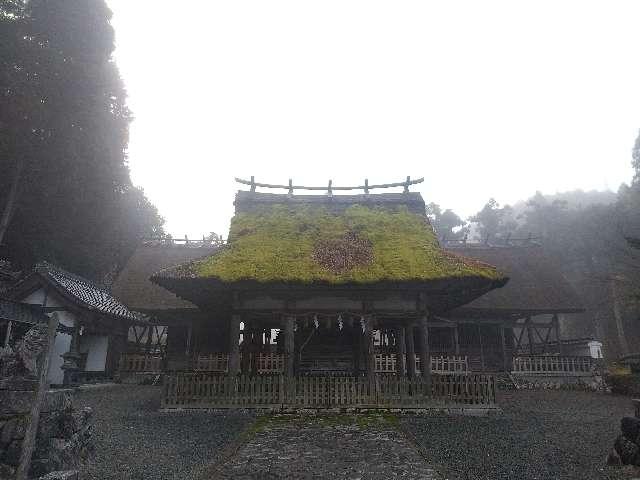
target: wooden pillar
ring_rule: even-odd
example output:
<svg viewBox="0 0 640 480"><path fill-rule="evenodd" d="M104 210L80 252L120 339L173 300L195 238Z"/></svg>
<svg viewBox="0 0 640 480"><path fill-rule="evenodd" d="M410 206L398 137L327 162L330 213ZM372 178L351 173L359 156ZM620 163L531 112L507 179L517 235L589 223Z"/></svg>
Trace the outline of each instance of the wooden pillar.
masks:
<svg viewBox="0 0 640 480"><path fill-rule="evenodd" d="M365 358L366 373L369 381L371 383L375 382L375 356L373 341L372 321L371 317L366 317L364 327L364 335L363 342L364 340Z"/></svg>
<svg viewBox="0 0 640 480"><path fill-rule="evenodd" d="M425 314L419 319L419 340L420 350L419 350L421 362L421 370L422 376L429 384L431 380L431 369L429 340L428 321L427 315Z"/></svg>
<svg viewBox="0 0 640 480"><path fill-rule="evenodd" d="M402 377L406 376L406 368L405 363L406 353L405 332L405 328L401 326L395 328L396 352L396 374Z"/></svg>
<svg viewBox="0 0 640 480"><path fill-rule="evenodd" d="M188 357L191 355L192 351L192 344L193 330L193 326L190 322L187 331L186 347L185 352L186 356ZM160 342L160 340L158 337L158 342ZM149 349L146 351L149 352ZM153 334L151 334L152 338Z"/></svg>
<svg viewBox="0 0 640 480"><path fill-rule="evenodd" d="M529 346L530 355L534 355L534 343L532 331L531 326L531 317L527 317L527 318L525 322L526 327Z"/></svg>
<svg viewBox="0 0 640 480"><path fill-rule="evenodd" d="M455 355L458 356L460 355L459 334L459 323L455 322L455 326L453 329L454 349Z"/></svg>
<svg viewBox="0 0 640 480"><path fill-rule="evenodd" d="M506 343L505 328L504 323L501 323L499 327L500 331L501 348L503 361L503 367L505 372L511 371L511 363L507 355L506 348Z"/></svg>
<svg viewBox="0 0 640 480"><path fill-rule="evenodd" d="M560 329L559 318L557 314L553 314L553 321L555 332L555 334L558 346L558 353L563 356L563 347L561 341Z"/></svg>
<svg viewBox="0 0 640 480"><path fill-rule="evenodd" d="M284 343L285 351L285 374L289 377L293 377L294 373L294 317L289 315L284 317L283 322Z"/></svg>
<svg viewBox="0 0 640 480"><path fill-rule="evenodd" d="M415 378L416 376L415 348L414 339L414 326L410 323L407 327L405 332L406 350L406 361L407 373L409 378Z"/></svg>
<svg viewBox="0 0 640 480"><path fill-rule="evenodd" d="M240 371L240 357L239 346L240 324L242 320L241 316L238 314L232 314L229 326L229 343L228 366L228 371L229 375L237 375Z"/></svg>
<svg viewBox="0 0 640 480"><path fill-rule="evenodd" d="M484 351L482 337L482 333L480 323L476 323L478 335L479 344L480 352L481 368L483 372L485 369L485 364Z"/></svg>

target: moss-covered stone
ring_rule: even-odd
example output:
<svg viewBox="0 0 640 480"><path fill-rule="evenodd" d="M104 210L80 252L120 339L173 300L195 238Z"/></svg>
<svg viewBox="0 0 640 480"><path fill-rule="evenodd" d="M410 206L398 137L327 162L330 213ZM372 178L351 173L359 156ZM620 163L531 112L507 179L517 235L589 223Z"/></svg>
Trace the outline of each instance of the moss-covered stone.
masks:
<svg viewBox="0 0 640 480"><path fill-rule="evenodd" d="M369 283L385 281L426 281L470 277L498 280L504 276L491 266L442 251L425 217L408 211L405 206L393 210L352 205L339 215L320 208L274 205L246 213L238 213L232 220L228 245L215 255L182 267L187 269L190 277L215 278L225 282L249 280L264 282L276 281L302 283L323 282L335 284L348 283ZM318 245L336 243L352 233L370 242L373 255L372 260L344 269L331 269L318 263L314 250Z"/></svg>

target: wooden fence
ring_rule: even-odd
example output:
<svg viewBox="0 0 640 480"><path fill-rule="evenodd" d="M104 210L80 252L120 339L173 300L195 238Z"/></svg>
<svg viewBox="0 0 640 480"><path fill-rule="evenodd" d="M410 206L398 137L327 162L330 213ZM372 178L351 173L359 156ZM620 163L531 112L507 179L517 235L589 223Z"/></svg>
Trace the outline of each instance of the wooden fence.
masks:
<svg viewBox="0 0 640 480"><path fill-rule="evenodd" d="M162 373L162 357L158 355L132 354L122 354L119 363L119 371L130 373L136 372L141 373Z"/></svg>
<svg viewBox="0 0 640 480"><path fill-rule="evenodd" d="M526 375L551 375L574 376L584 376L593 374L594 363L592 357L571 357L549 356L519 356L513 358L512 373Z"/></svg>
<svg viewBox="0 0 640 480"><path fill-rule="evenodd" d="M450 405L494 406L496 402L496 385L494 376L481 374L461 375L439 375L431 377L431 384L422 378L410 379L388 376L377 376L373 382L365 377L338 377L332 376L286 377L282 375L240 376L218 375L211 373L183 373L166 375L162 402L163 408L263 408L267 407L320 408L352 407L375 408L426 408Z"/></svg>

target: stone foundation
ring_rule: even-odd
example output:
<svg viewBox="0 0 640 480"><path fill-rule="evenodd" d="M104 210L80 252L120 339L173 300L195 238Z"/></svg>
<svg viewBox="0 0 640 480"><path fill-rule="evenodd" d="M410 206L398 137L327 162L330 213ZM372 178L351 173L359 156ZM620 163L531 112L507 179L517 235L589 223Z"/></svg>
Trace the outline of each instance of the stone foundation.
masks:
<svg viewBox="0 0 640 480"><path fill-rule="evenodd" d="M57 471L74 469L93 452L92 440L92 412L90 408L74 409L72 401L72 391L68 390L48 391L45 398L40 417L35 449L33 454L30 475L36 477ZM13 384L5 379L0 385L0 439L0 479L12 478L19 461L23 441L35 394L35 390L23 390L27 386L23 380ZM64 477L46 477L49 478L73 478L67 471Z"/></svg>

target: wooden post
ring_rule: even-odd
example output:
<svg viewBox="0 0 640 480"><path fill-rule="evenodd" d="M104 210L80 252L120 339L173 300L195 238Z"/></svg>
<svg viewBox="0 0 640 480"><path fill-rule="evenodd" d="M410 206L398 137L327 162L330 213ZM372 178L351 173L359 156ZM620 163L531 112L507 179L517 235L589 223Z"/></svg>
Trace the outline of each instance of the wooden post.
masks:
<svg viewBox="0 0 640 480"><path fill-rule="evenodd" d="M484 351L482 337L482 333L479 321L478 323L476 323L478 335L480 352L481 366L482 371L485 371L485 364Z"/></svg>
<svg viewBox="0 0 640 480"><path fill-rule="evenodd" d="M406 367L405 362L406 354L405 331L404 327L400 326L395 328L396 352L396 374L401 377L406 377Z"/></svg>
<svg viewBox="0 0 640 480"><path fill-rule="evenodd" d="M369 383L372 384L375 382L375 357L373 341L372 320L369 315L365 320L364 344L366 359L366 372Z"/></svg>
<svg viewBox="0 0 640 480"><path fill-rule="evenodd" d="M415 378L416 376L415 346L414 341L414 328L413 324L409 324L406 329L405 339L406 341L406 359L408 378Z"/></svg>
<svg viewBox="0 0 640 480"><path fill-rule="evenodd" d="M525 324L526 326L529 345L530 355L534 355L534 343L531 326L531 317L527 317Z"/></svg>
<svg viewBox="0 0 640 480"><path fill-rule="evenodd" d="M455 326L453 329L454 347L455 355L458 356L460 355L459 334L459 325L456 321Z"/></svg>
<svg viewBox="0 0 640 480"><path fill-rule="evenodd" d="M185 355L190 356L192 348L192 347L193 326L191 322L188 327L187 333L186 346ZM158 337L158 343L160 343L160 339Z"/></svg>
<svg viewBox="0 0 640 480"><path fill-rule="evenodd" d="M285 316L283 320L284 326L284 336L285 358L285 372L286 376L290 377L294 377L294 316Z"/></svg>
<svg viewBox="0 0 640 480"><path fill-rule="evenodd" d="M228 371L229 375L237 375L240 371L239 339L240 331L240 324L242 320L241 316L238 314L232 314L229 326L229 344L228 367Z"/></svg>
<svg viewBox="0 0 640 480"><path fill-rule="evenodd" d="M560 329L559 318L557 314L553 314L553 321L555 332L555 334L558 346L558 353L563 356L563 348L561 340Z"/></svg>
<svg viewBox="0 0 640 480"><path fill-rule="evenodd" d="M48 376L49 361L54 347L56 331L59 323L58 315L54 312L49 321L47 335L47 346L43 352L43 356L40 363L39 380L34 402L31 409L29 421L26 429L21 452L19 464L16 474L16 480L26 480L30 469L31 459L35 445L40 413L49 385L47 378Z"/></svg>
<svg viewBox="0 0 640 480"><path fill-rule="evenodd" d="M431 382L431 373L430 350L429 342L428 319L426 312L419 320L419 343L420 347L421 369L422 376L427 382L429 385Z"/></svg>
<svg viewBox="0 0 640 480"><path fill-rule="evenodd" d="M510 372L510 362L508 361L506 349L506 345L505 328L504 323L501 323L499 327L500 330L501 348L503 360L503 367L505 372Z"/></svg>

